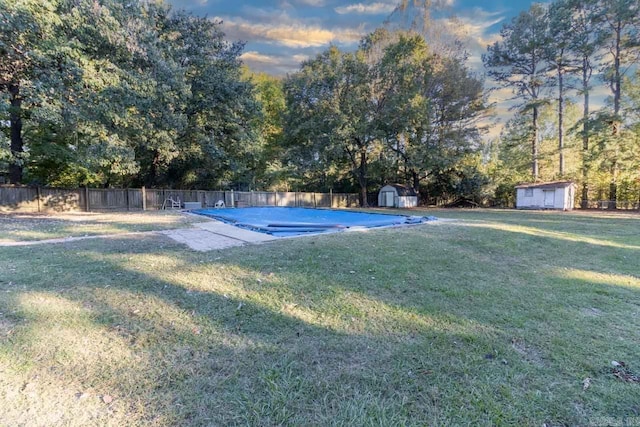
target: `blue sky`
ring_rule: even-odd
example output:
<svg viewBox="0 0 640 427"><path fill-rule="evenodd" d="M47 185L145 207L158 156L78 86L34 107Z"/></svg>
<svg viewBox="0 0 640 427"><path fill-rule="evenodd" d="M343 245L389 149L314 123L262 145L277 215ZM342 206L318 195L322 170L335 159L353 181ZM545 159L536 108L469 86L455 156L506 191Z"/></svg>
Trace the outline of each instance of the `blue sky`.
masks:
<svg viewBox="0 0 640 427"><path fill-rule="evenodd" d="M298 70L301 62L318 54L332 44L344 50L356 49L360 39L383 24L401 0L189 0L168 0L174 7L186 9L197 15L222 20L222 28L229 40L241 40L247 43L241 59L253 70L281 76ZM447 17L456 16L456 25L447 27L464 40L469 54L469 67L479 73L484 73L480 55L486 51L487 45L499 40L499 31L503 24L530 7L533 2L524 0L492 1L470 0L431 0L438 10L432 14L443 22L451 22ZM496 137L511 114L509 110L511 94L510 89L500 89L491 93L489 101L495 104L496 121L490 128L487 137ZM394 22L403 22L412 20L411 13L401 16L395 15Z"/></svg>
<svg viewBox="0 0 640 427"><path fill-rule="evenodd" d="M355 49L360 38L381 25L394 9L399 0L237 0L168 0L174 7L186 9L198 15L221 19L224 23L222 27L229 40L242 40L247 43L242 59L251 69L277 75L284 75L297 69L301 61L314 56L332 44L344 49ZM440 16L454 15L459 19L455 29L465 37L472 67L481 70L480 54L486 49L486 44L495 41L501 25L531 5L532 1L431 0L441 7Z"/></svg>

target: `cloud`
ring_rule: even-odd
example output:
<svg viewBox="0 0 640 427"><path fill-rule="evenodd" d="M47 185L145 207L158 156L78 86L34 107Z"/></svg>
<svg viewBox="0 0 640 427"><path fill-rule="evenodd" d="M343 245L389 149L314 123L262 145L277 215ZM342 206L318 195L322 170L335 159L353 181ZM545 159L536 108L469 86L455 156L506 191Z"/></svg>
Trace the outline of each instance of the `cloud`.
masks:
<svg viewBox="0 0 640 427"><path fill-rule="evenodd" d="M254 23L241 18L223 19L224 22L223 30L230 38L243 40L251 42L263 42L280 45L292 48L302 48L323 46L331 43L348 45L357 43L364 34L364 27L346 28L324 28L316 24L307 25L303 22L289 19L282 19L274 23ZM222 19L217 17L213 19Z"/></svg>
<svg viewBox="0 0 640 427"><path fill-rule="evenodd" d="M500 39L498 31L490 32L491 28L502 22L505 18L502 12L488 12L480 8L474 8L463 15L457 16L451 20L447 20L443 23L450 31L458 37L470 43L470 48L478 48L485 50L487 46Z"/></svg>
<svg viewBox="0 0 640 427"><path fill-rule="evenodd" d="M240 57L241 60L245 62L271 65L279 63L283 59L276 56L262 54L256 51L248 51L243 53Z"/></svg>
<svg viewBox="0 0 640 427"><path fill-rule="evenodd" d="M299 4L316 7L321 7L325 6L326 2L325 0L297 0L296 3Z"/></svg>
<svg viewBox="0 0 640 427"><path fill-rule="evenodd" d="M240 59L245 63L253 70L258 70L273 75L281 76L298 70L301 62L310 59L308 55L301 54L287 55L273 55L263 54L256 51L248 51L241 55Z"/></svg>
<svg viewBox="0 0 640 427"><path fill-rule="evenodd" d="M394 11L396 6L391 3L387 3L375 2L377 3L366 4L360 3L337 7L334 9L336 13L341 14L367 14L371 15L382 14L388 14Z"/></svg>

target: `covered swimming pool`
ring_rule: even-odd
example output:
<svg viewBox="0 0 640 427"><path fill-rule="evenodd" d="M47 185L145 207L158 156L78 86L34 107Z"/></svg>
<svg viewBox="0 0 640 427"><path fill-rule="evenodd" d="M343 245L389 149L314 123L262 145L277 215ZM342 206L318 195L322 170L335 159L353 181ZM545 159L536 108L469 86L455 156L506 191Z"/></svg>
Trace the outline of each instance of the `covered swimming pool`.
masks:
<svg viewBox="0 0 640 427"><path fill-rule="evenodd" d="M244 208L200 209L191 212L203 215L240 227L281 237L318 233L341 231L349 229L359 229L422 223L434 218L428 217L384 214L325 209L278 207L250 207Z"/></svg>

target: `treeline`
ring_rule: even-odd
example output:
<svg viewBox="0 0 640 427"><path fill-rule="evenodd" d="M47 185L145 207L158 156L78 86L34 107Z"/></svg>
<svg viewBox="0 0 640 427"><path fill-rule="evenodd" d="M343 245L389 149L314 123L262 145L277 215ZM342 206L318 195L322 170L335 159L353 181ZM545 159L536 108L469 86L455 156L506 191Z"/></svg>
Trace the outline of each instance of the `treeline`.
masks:
<svg viewBox="0 0 640 427"><path fill-rule="evenodd" d="M615 208L618 201L640 202L640 71L638 67L640 55L640 2L636 0L557 0L549 5L534 4L502 28L500 40L488 48L483 60L489 76L501 87L511 89L516 115L507 123L500 139L487 146L491 162L489 173L497 189L498 198L508 205L511 201L513 184L519 181L534 180L572 179L579 183L582 207L593 206L592 200L607 200L609 207Z"/></svg>
<svg viewBox="0 0 640 427"><path fill-rule="evenodd" d="M260 107L253 94L253 86L241 78L241 63L238 58L244 45L226 41L220 23L191 15L158 2L107 0L0 0L0 116L3 127L0 162L4 162L10 182L36 183L63 186L153 186L213 188L238 183L251 182L258 156L256 145L259 138Z"/></svg>
<svg viewBox="0 0 640 427"><path fill-rule="evenodd" d="M483 59L487 74L498 85L513 93L515 117L507 123L499 139L483 140L490 112L486 79L470 70L463 42L450 34L435 40L428 1L424 1L422 30L381 28L363 38L355 51L343 51L334 46L301 64L299 69L282 79L249 72L239 60L244 45L226 40L222 23L169 8L161 2L72 0L0 0L0 171L10 182L65 186L161 186L165 187L360 192L362 201L387 182L401 182L415 188L426 202L468 199L479 204L511 205L515 183L534 180L574 179L582 186L584 200L640 200L640 91L637 62L640 42L638 0L560 0L548 5L536 4L503 26L500 41L489 47ZM605 90L609 95L604 105L591 105Z"/></svg>
<svg viewBox="0 0 640 427"><path fill-rule="evenodd" d="M381 29L364 38L355 52L342 52L335 46L301 65L301 69L284 80L287 110L285 120L285 145L288 149L288 165L300 180L321 188L330 188L335 182L350 176L359 188L363 204L372 183L376 190L386 182L404 182L424 193L464 193L463 185L472 185L478 177L474 156L480 145L479 120L485 110L482 82L466 68L464 51L437 52L430 49L422 36L414 32L388 31Z"/></svg>

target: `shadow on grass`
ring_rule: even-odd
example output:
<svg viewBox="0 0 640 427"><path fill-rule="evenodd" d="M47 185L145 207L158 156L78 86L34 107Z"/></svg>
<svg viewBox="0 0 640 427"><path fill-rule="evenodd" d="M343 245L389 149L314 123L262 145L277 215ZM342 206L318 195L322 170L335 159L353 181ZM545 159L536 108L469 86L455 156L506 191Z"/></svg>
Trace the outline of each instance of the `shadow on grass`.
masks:
<svg viewBox="0 0 640 427"><path fill-rule="evenodd" d="M116 212L61 214L54 215L38 214L24 214L16 213L6 214L0 213L0 241L30 241L64 237L109 234L117 234L129 232L161 230L186 226L198 220L191 217L162 211Z"/></svg>
<svg viewBox="0 0 640 427"><path fill-rule="evenodd" d="M205 424L245 423L269 425L344 422L411 423L410 419L438 418L440 411L433 401L441 391L425 389L424 378L439 373L429 357L434 341L453 347L447 357L451 361L465 357L460 343L468 342L491 349L484 337L438 329L428 322L416 325L412 342L396 339L401 352L389 343L387 336L344 332L338 327L327 327L309 322L251 299L261 297L247 286L234 296L214 291L198 291L184 283L178 284L151 273L157 268L190 274L202 267L203 256L165 248L154 251L179 262L135 272L136 255L147 255L150 246L139 247L130 239L121 239L104 252L92 251L82 244L67 245L61 264L53 264L55 273L38 282L24 276L25 287L11 288L1 284L10 291L2 301L3 311L10 312L16 329L14 336L2 344L3 354L12 366L23 366L27 381L36 382L42 366L53 366L55 372L46 377L50 387L67 389L73 385L77 393L83 394L83 387L94 389L96 397L109 395L117 399L101 411L99 406L95 409L105 420L120 414L142 422ZM446 375L451 378L466 376L463 370L453 366ZM60 402L72 418L77 402ZM46 330L51 331L47 348L40 346L40 339L47 343ZM127 363L117 363L111 355L115 352ZM59 307L51 314L44 308L51 304ZM160 238L148 242L157 248ZM96 349L85 355L86 346ZM23 253L38 254L38 249Z"/></svg>
<svg viewBox="0 0 640 427"><path fill-rule="evenodd" d="M638 303L637 289L609 283L606 274L616 268L635 269L621 258L636 253L634 249L601 246L494 229L471 229L454 226L319 237L205 254L191 253L162 239L115 239L104 245L92 241L67 245L51 260L46 248L3 251L17 258L17 270L28 269L26 259L40 258L46 277L40 272L23 272L15 284L1 283L3 312L15 323L16 334L0 345L13 366L23 366L27 378L44 366L58 366L60 359L72 361L53 374L52 382L111 387L115 402L95 410L107 419L125 414L140 423L185 424L482 424L564 424L584 424L591 414L634 416L634 394L626 385L608 381L600 362L623 355L630 363L640 363L632 356L638 337L623 342L606 336L613 318L628 321L619 325L619 335L633 334L636 326L624 312ZM34 341L59 325L71 335L55 337L68 347L83 345L82 337L71 330L80 323L89 340L85 345L123 353L126 363L119 365L100 351L83 366L75 364L81 352L61 356L62 347L47 355ZM39 298L64 306L81 318L64 323L64 315L37 316L33 301ZM566 269L584 270L595 253L604 260L591 267L606 279L575 289L585 278L558 274ZM592 394L583 393L581 382L586 375L598 380ZM94 371L87 367L111 363L115 367Z"/></svg>

